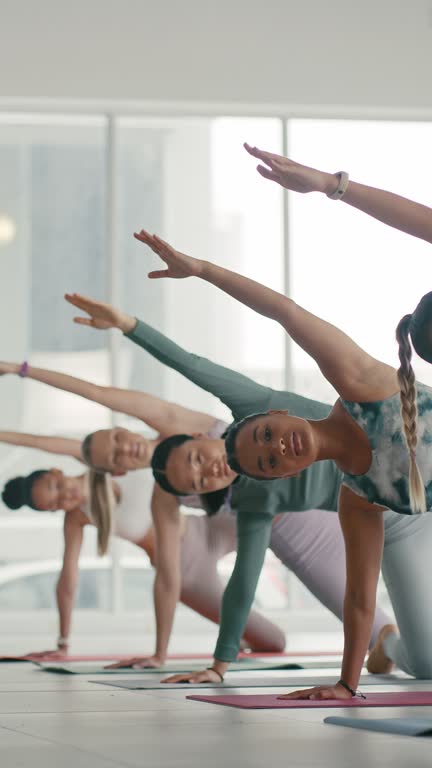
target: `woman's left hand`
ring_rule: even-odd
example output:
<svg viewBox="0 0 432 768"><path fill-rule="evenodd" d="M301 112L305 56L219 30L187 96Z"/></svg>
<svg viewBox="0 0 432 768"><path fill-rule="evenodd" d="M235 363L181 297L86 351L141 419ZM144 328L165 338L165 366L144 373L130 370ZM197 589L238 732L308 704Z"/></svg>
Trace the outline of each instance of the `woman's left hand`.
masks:
<svg viewBox="0 0 432 768"><path fill-rule="evenodd" d="M164 278L168 277L173 278L180 279L193 276L199 277L202 273L203 267L203 262L176 250L166 242L155 235L151 235L143 229L138 233L134 233L134 237L141 242L149 246L167 265L167 269L163 270L152 271L148 275L149 278Z"/></svg>
<svg viewBox="0 0 432 768"><path fill-rule="evenodd" d="M342 686L338 684L331 686L319 686L297 691L276 697L279 699L299 699L320 700L341 699L345 700L353 698L352 697L351 693Z"/></svg>
<svg viewBox="0 0 432 768"><path fill-rule="evenodd" d="M300 164L285 157L253 147L245 143L244 147L248 153L263 163L257 166L258 173L266 179L274 181L289 190L301 193L320 192L327 194L334 192L338 185L339 180L336 175L323 172L313 168Z"/></svg>

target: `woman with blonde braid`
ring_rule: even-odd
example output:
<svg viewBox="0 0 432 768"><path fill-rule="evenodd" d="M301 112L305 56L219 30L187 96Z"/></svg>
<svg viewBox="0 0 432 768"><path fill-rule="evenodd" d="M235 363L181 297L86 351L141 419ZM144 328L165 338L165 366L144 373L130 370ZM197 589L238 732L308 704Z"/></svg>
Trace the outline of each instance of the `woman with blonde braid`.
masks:
<svg viewBox="0 0 432 768"><path fill-rule="evenodd" d="M344 699L354 696L370 637L384 542L384 519L387 509L403 515L413 515L432 509L432 389L417 382L418 424L416 428L414 380L407 364L409 355L404 343L409 333L416 349L427 360L431 329L431 293L424 297L412 316L403 318L398 327L401 363L399 372L369 355L340 330L304 309L288 298L247 278L203 260L190 257L176 250L163 240L142 230L136 238L150 247L165 262L166 268L149 274L152 278L175 278L198 277L212 284L259 313L280 323L289 334L317 363L323 374L340 395L328 417L317 420L296 417L285 411L270 411L249 416L231 427L225 439L227 460L233 471L262 481L292 477L321 461L332 459L343 473L338 508L346 548L347 576L344 612L345 643L341 677L335 684L294 692L290 697ZM220 656L214 660L214 667L222 676L231 659ZM278 164L266 153L259 153L271 169Z"/></svg>

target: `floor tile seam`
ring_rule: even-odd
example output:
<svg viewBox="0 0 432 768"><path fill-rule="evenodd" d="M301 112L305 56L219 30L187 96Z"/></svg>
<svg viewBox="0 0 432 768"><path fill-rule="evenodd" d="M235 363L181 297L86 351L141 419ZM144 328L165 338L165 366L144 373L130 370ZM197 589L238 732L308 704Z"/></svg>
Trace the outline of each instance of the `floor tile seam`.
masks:
<svg viewBox="0 0 432 768"><path fill-rule="evenodd" d="M36 740L46 744L54 745L58 747L66 747L84 755L97 758L116 768L137 768L134 763L125 762L119 763L118 761L98 752L92 751L79 747L72 743L59 741L55 739L44 736L36 735L24 729L13 728L9 726L3 726L0 720L0 729L11 732L19 736L25 736Z"/></svg>

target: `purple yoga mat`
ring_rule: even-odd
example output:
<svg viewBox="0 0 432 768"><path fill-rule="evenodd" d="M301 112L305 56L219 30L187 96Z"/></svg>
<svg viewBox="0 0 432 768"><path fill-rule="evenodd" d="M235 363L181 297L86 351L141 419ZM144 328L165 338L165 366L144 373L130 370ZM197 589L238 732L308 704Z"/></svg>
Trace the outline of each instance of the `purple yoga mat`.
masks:
<svg viewBox="0 0 432 768"><path fill-rule="evenodd" d="M239 708L252 709L297 708L324 708L369 707L394 707L417 706L432 706L432 691L405 691L401 692L377 693L367 694L366 700L358 697L345 700L326 700L322 701L312 700L284 700L278 699L278 695L215 695L211 696L195 695L187 696L188 699Z"/></svg>

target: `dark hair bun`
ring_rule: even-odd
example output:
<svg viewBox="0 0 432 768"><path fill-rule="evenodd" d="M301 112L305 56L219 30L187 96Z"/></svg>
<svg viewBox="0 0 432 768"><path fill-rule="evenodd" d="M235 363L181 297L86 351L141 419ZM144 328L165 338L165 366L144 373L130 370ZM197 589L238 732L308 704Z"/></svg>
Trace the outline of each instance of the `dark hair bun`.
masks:
<svg viewBox="0 0 432 768"><path fill-rule="evenodd" d="M2 492L2 500L7 507L12 510L17 510L26 503L27 495L27 478L20 476L12 479L7 482Z"/></svg>

